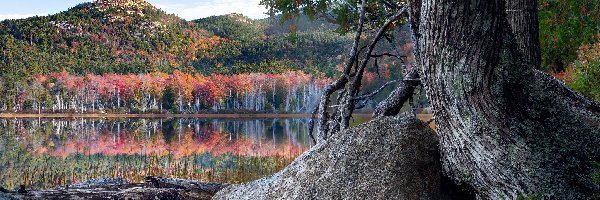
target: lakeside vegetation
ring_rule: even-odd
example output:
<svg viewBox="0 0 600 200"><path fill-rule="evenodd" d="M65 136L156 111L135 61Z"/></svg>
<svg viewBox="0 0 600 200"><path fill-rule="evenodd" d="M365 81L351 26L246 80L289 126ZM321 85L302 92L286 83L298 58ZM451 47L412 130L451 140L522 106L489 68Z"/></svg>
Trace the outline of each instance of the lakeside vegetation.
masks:
<svg viewBox="0 0 600 200"><path fill-rule="evenodd" d="M0 101L0 111L10 111L18 113L165 113L220 113L234 110L239 113L308 113L316 104L324 86L329 80L312 77L300 71L294 71L278 74L264 74L258 73L227 75L214 74L207 76L176 71L172 74L154 73L137 75L133 74L120 75L112 74L76 76L65 73L52 73L48 75L36 75L13 100L9 98Z"/></svg>

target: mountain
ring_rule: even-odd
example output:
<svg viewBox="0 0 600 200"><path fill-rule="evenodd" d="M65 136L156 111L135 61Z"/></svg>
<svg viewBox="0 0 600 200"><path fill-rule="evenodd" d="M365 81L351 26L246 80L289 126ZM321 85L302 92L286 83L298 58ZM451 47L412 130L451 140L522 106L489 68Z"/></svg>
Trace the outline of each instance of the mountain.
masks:
<svg viewBox="0 0 600 200"><path fill-rule="evenodd" d="M310 72L325 71L332 76L334 64L340 62L334 58L343 52L344 45L349 44L349 38L334 33L314 30L308 31L284 32L279 23L272 20L253 20L238 14L233 14L200 19L193 22L184 20L174 15L166 13L143 0L98 0L81 4L58 14L14 20L3 20L0 24L0 71L4 80L21 80L34 74L45 74L64 71L74 74L132 73L163 72L169 73L175 70L205 73L279 72L295 69L300 69Z"/></svg>
<svg viewBox="0 0 600 200"><path fill-rule="evenodd" d="M68 10L54 15L15 20L5 20L0 23L0 40L2 73L5 77L9 74L20 76L36 73L45 73L64 70L76 74L93 73L97 74L114 72L119 73L136 73L156 71L170 72L176 69L184 69L191 66L192 62L198 58L211 57L214 49L218 49L221 39L191 23L160 10L142 0L98 0L91 3L84 3Z"/></svg>

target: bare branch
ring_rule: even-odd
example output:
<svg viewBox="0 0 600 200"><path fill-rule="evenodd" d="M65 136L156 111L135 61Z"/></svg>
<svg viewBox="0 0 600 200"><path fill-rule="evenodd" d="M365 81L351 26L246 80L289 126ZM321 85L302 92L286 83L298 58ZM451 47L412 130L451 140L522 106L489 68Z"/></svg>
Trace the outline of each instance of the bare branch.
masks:
<svg viewBox="0 0 600 200"><path fill-rule="evenodd" d="M316 106L315 107L311 113L311 117L308 125L309 131L309 135L314 143L316 144L317 142L313 133L314 133L314 129L315 121L319 108L320 107Z"/></svg>
<svg viewBox="0 0 600 200"><path fill-rule="evenodd" d="M364 57L359 64L356 75L353 82L351 84L344 100L346 107L342 109L340 113L341 119L340 125L342 130L348 127L351 116L355 108L353 103L350 102L354 101L352 97L356 96L359 90L362 83L363 74L367 64L371 57L370 56L373 52L376 46L380 40L388 30L391 25L395 22L399 20L402 15L408 10L408 6L404 6L395 13L394 15L387 19L385 23L380 27L375 36L369 45Z"/></svg>
<svg viewBox="0 0 600 200"><path fill-rule="evenodd" d="M327 111L327 106L330 102L329 98L333 92L345 86L349 79L348 74L350 73L351 69L355 62L357 56L357 52L363 30L365 17L366 13L366 0L361 0L359 18L356 32L352 48L349 54L350 56L349 61L346 65L344 69L341 77L332 83L327 85L322 95L318 113L319 113L318 136L318 141L324 140L328 137L327 135L329 131L328 125L328 121L330 117Z"/></svg>
<svg viewBox="0 0 600 200"><path fill-rule="evenodd" d="M382 91L388 86L391 84L398 82L397 80L393 80L386 83L378 89L368 94L355 97L354 96L354 100L360 100L367 99L371 98L376 95Z"/></svg>
<svg viewBox="0 0 600 200"><path fill-rule="evenodd" d="M417 69L413 69L406 75L406 79L400 82L395 90L383 101L379 103L374 112L373 115L374 118L384 116L390 116L397 115L400 111L404 103L411 98L414 93L415 89L420 83L417 78L418 78L418 74L416 70Z"/></svg>
<svg viewBox="0 0 600 200"><path fill-rule="evenodd" d="M375 58L377 58L385 56L399 58L408 57L406 56L399 56L395 54L389 53L384 53L382 54L374 54L370 55L370 57Z"/></svg>
<svg viewBox="0 0 600 200"><path fill-rule="evenodd" d="M397 9L398 7L398 5L394 4L391 2L387 0L381 0L379 1L387 7L385 8L393 9Z"/></svg>

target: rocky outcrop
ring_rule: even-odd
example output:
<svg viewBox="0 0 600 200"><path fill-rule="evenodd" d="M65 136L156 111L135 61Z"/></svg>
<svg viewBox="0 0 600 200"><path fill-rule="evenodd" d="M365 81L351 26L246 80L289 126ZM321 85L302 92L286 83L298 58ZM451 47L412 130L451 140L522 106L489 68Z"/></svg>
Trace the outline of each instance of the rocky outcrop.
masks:
<svg viewBox="0 0 600 200"><path fill-rule="evenodd" d="M271 176L241 185L232 185L218 192L212 199L440 199L444 198L441 192L441 166L439 157L437 136L424 122L412 117L397 118L393 117L383 117L339 133L313 148L299 157L285 169Z"/></svg>

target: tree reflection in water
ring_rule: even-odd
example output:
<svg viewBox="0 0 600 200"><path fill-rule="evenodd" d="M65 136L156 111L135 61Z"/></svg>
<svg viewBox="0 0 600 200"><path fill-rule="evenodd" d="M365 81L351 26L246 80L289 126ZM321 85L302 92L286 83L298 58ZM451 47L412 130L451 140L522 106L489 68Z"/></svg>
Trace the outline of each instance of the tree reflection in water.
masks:
<svg viewBox="0 0 600 200"><path fill-rule="evenodd" d="M303 118L275 119L202 119L179 118L175 119L123 119L119 120L89 119L66 120L62 119L0 119L0 181L10 188L23 184L36 188L46 188L101 177L123 177L136 182L142 181L145 176L163 176L210 181L237 183L256 179L274 173L289 164L294 158L308 149L311 144L308 134L307 119Z"/></svg>

